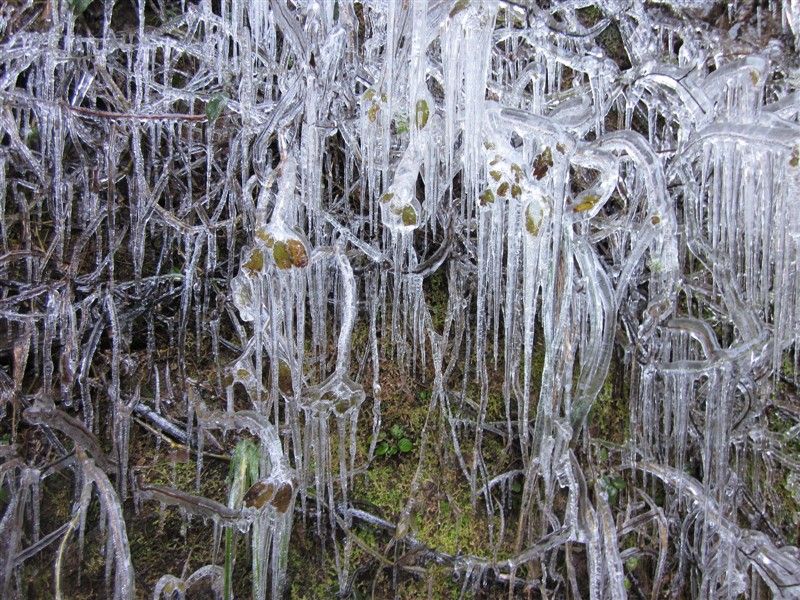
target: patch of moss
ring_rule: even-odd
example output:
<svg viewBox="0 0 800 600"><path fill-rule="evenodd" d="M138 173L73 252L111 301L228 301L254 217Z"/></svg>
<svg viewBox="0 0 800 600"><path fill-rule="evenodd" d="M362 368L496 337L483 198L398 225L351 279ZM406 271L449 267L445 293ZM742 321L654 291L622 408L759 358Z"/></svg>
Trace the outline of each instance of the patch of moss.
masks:
<svg viewBox="0 0 800 600"><path fill-rule="evenodd" d="M485 530L481 530L482 518L474 514L469 504L468 498L461 497L458 503L453 505L447 500L439 500L427 515L418 514L415 519L415 534L417 538L428 546L442 552L454 555L461 553L467 553L475 555L483 555L486 551Z"/></svg>
<svg viewBox="0 0 800 600"><path fill-rule="evenodd" d="M390 519L399 515L405 505L410 489L410 485L416 465L415 461L401 460L393 460L389 461L377 461L371 465L361 482L356 484L355 497L361 497L370 505L380 510L383 515Z"/></svg>
<svg viewBox="0 0 800 600"><path fill-rule="evenodd" d="M770 410L768 413L768 426L769 430L779 434L784 444L784 450L800 461L800 440L798 436L788 436L786 435L796 424L778 410Z"/></svg>
<svg viewBox="0 0 800 600"><path fill-rule="evenodd" d="M288 572L289 576L288 587L289 597L293 600L314 600L337 597L338 591L338 584L332 550L321 555L320 547L309 530L304 530L298 526L293 534L288 556Z"/></svg>
<svg viewBox="0 0 800 600"><path fill-rule="evenodd" d="M487 402L487 420L496 421L505 420L505 401L503 396L502 388L493 386L491 387L489 392ZM500 379L496 377L492 377L492 383L499 383Z"/></svg>
<svg viewBox="0 0 800 600"><path fill-rule="evenodd" d="M596 39L599 45L606 51L607 55L619 65L621 69L627 69L631 67L630 61L628 57L617 24L613 22L599 34ZM596 5L591 5L577 10L576 13L581 24L588 28L592 27L601 21L604 15L602 10Z"/></svg>
<svg viewBox="0 0 800 600"><path fill-rule="evenodd" d="M575 12L581 24L586 27L591 27L598 23L602 18L603 14L599 7L595 5L591 5L579 9Z"/></svg>
<svg viewBox="0 0 800 600"><path fill-rule="evenodd" d="M591 409L587 422L592 436L610 441L616 444L623 444L628 437L629 425L629 408L627 402L614 394L613 378L609 375Z"/></svg>
<svg viewBox="0 0 800 600"><path fill-rule="evenodd" d="M439 333L443 332L445 322L447 313L448 301L448 285L446 269L440 269L431 276L425 279L424 284L425 297L430 311L434 327Z"/></svg>
<svg viewBox="0 0 800 600"><path fill-rule="evenodd" d="M185 570L187 574L206 564L211 564L213 557L213 529L210 524L196 518L186 523L177 508L167 507L161 514L156 503L146 503L139 514L126 519L132 560L137 572L137 592L146 592L148 598L157 580L164 574L181 575ZM161 452L155 451L150 443L144 446L138 454L137 473L144 482L157 485L166 485L205 496L224 503L227 495L227 478L228 464L221 461L206 459L202 470L200 491L196 493L196 461L187 455L185 449L172 449L162 446ZM249 546L240 535L236 546L235 597L248 597L251 589ZM222 550L217 554L217 565L222 563Z"/></svg>
<svg viewBox="0 0 800 600"><path fill-rule="evenodd" d="M427 568L424 575L419 577L404 577L398 586L397 595L402 600L415 600L421 598L454 599L460 598L461 587L460 583L453 579L452 572L448 567L433 564Z"/></svg>

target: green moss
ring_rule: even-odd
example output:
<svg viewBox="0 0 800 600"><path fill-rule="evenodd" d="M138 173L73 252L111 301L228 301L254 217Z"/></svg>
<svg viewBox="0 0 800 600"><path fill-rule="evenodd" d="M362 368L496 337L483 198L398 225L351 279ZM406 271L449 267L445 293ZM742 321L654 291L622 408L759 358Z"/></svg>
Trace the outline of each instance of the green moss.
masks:
<svg viewBox="0 0 800 600"><path fill-rule="evenodd" d="M622 70L626 70L630 68L631 64L619 30L616 24L612 23L596 38L597 42L606 52L607 56L613 60Z"/></svg>
<svg viewBox="0 0 800 600"><path fill-rule="evenodd" d="M437 565L433 565L428 570L428 575L426 583L426 587L431 592L429 597L438 598L449 598L454 599L460 596L461 587L459 582L453 580L451 569Z"/></svg>
<svg viewBox="0 0 800 600"><path fill-rule="evenodd" d="M139 472L142 481L148 484L170 486L180 489L189 490L194 488L196 473L196 462L190 459L188 451L183 448L167 449L160 454L152 453L140 467Z"/></svg>
<svg viewBox="0 0 800 600"><path fill-rule="evenodd" d="M397 461L385 462L379 461L372 464L360 484L356 485L357 497L362 497L368 504L373 506L389 517L393 517L400 514L407 500L415 467L415 461Z"/></svg>
<svg viewBox="0 0 800 600"><path fill-rule="evenodd" d="M320 548L315 542L311 532L298 528L293 533L288 555L288 565L289 581L288 585L289 597L293 600L314 600L337 597L338 591L338 583L332 551L321 555Z"/></svg>
<svg viewBox="0 0 800 600"><path fill-rule="evenodd" d="M618 27L613 22L597 36L597 43L605 50L607 55L619 65L623 70L631 67ZM604 15L602 10L596 5L591 5L577 10L576 13L581 24L588 28L592 27L601 21Z"/></svg>
<svg viewBox="0 0 800 600"><path fill-rule="evenodd" d="M588 424L593 437L598 437L622 445L628 436L629 426L629 410L627 402L622 398L615 396L613 389L613 378L609 376L603 386L589 413Z"/></svg>
<svg viewBox="0 0 800 600"><path fill-rule="evenodd" d="M487 420L494 421L505 420L505 401L503 396L501 387L491 388L490 389L487 400ZM499 380L493 377L493 381L499 381Z"/></svg>
<svg viewBox="0 0 800 600"><path fill-rule="evenodd" d="M450 599L454 600L460 597L461 583L453 580L452 571L447 567L434 564L426 568L425 575L418 577L404 577L399 583L396 596L401 600L416 600L422 598Z"/></svg>
<svg viewBox="0 0 800 600"><path fill-rule="evenodd" d="M796 459L800 461L800 439L796 436L789 436L785 435L797 424L789 419L778 410L770 410L768 417L768 426L770 430L778 434L782 440L784 445L784 450L786 451Z"/></svg>
<svg viewBox="0 0 800 600"><path fill-rule="evenodd" d="M446 318L448 303L448 284L445 269L441 269L425 280L424 284L424 288L427 304L431 313L433 324L437 332L442 333L443 331Z"/></svg>
<svg viewBox="0 0 800 600"><path fill-rule="evenodd" d="M467 498L466 505L453 506L446 500L439 501L432 514L419 515L416 520L415 534L417 538L428 546L451 555L465 553L480 555L486 552L485 530L479 530L482 519L474 515Z"/></svg>
<svg viewBox="0 0 800 600"><path fill-rule="evenodd" d="M598 23L602 18L603 14L600 8L595 5L577 9L576 13L581 24L585 27L591 27Z"/></svg>

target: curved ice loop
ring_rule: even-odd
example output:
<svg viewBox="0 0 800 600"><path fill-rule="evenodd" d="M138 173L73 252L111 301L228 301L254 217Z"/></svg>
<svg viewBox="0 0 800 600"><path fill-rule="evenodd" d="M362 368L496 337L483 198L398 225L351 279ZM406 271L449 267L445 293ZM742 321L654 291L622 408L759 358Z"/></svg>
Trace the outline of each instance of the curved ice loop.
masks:
<svg viewBox="0 0 800 600"><path fill-rule="evenodd" d="M598 175L595 182L576 196L570 205L572 221L579 221L588 220L596 216L615 190L618 182L619 163L612 154L595 149L591 146L587 147L580 145L574 154L570 158L570 162L586 169L597 171Z"/></svg>
<svg viewBox="0 0 800 600"><path fill-rule="evenodd" d="M754 308L743 301L740 287L732 275L730 266L724 257L713 251L701 240L690 235L696 225L690 219L687 223L687 229L690 234L689 247L698 258L705 262L720 289L720 294L724 305L738 331L736 338L729 348L721 349L713 331L705 322L684 318L670 320L666 326L685 330L701 343L707 362L694 362L694 368L701 370L715 364L729 363L737 368L741 373L750 374L756 379L761 379L770 372L770 361L774 361L774 355L783 351L783 340L770 332L766 323L758 317ZM681 369L678 365L671 365L665 362L661 368Z"/></svg>
<svg viewBox="0 0 800 600"><path fill-rule="evenodd" d="M573 132L582 138L595 126L595 117L589 96L585 94L577 93L574 97L561 102L552 107L548 117L561 126Z"/></svg>
<svg viewBox="0 0 800 600"><path fill-rule="evenodd" d="M262 460L261 469L262 473L280 474L291 480L293 475L283 451L282 443L275 428L266 416L253 411L243 411L225 412L208 410L203 403L199 402L196 408L198 426L205 429L219 429L225 432L232 430L239 431L247 431L255 436L260 440L262 451Z"/></svg>
<svg viewBox="0 0 800 600"><path fill-rule="evenodd" d="M223 596L223 569L216 565L206 565L199 568L184 579L171 575L163 575L156 583L153 594L153 600L183 600L187 597L206 597L210 596L216 600L221 600Z"/></svg>
<svg viewBox="0 0 800 600"><path fill-rule="evenodd" d="M216 565L204 565L193 572L185 579L186 591L190 594L196 594L198 595L211 593L215 600L221 600L223 592L222 588L223 576L223 572L222 568Z"/></svg>
<svg viewBox="0 0 800 600"><path fill-rule="evenodd" d="M793 546L778 547L763 533L749 529L741 528L721 511L717 502L706 494L703 484L685 473L676 469L646 461L630 463L629 468L636 469L656 477L690 500L698 510L698 518L706 525L705 529L710 536L717 537L735 549L735 554L731 557L733 570L729 572L714 569L707 573L701 572L701 576L741 577L747 582L754 576L748 574L751 566L762 581L770 588L775 598L786 599L796 598L800 593L800 550Z"/></svg>
<svg viewBox="0 0 800 600"><path fill-rule="evenodd" d="M702 84L703 81L694 67L681 67L653 61L651 61L638 68L636 72L628 75L632 80L632 90L634 94L644 88L661 101L663 108L670 107L682 117L681 122L689 121L697 125L702 125L709 122L714 116L714 103L708 96Z"/></svg>
<svg viewBox="0 0 800 600"><path fill-rule="evenodd" d="M116 462L109 458L103 450L97 437L79 420L72 417L63 411L55 407L51 401L47 401L38 397L23 413L25 420L34 425L41 425L55 429L68 436L79 447L90 454L96 464L108 473L115 473L117 469Z"/></svg>
<svg viewBox="0 0 800 600"><path fill-rule="evenodd" d="M631 404L631 429L636 447L644 456L670 464L682 470L690 456L697 452L702 457L703 479L707 492L715 497L725 511L737 511L738 500L727 491L734 484L737 470L728 463L737 446L748 445L748 429L763 407L761 398L765 372L761 365L771 359L771 342L765 329L723 349L712 332L695 319L681 317L670 320L654 339L658 344L658 349L642 372L637 401Z"/></svg>
<svg viewBox="0 0 800 600"><path fill-rule="evenodd" d="M683 331L699 342L705 356L706 360L684 361L678 363L660 362L658 368L663 371L702 371L727 364L735 367L740 373L746 373L755 367L759 366L764 357L771 357L772 340L768 332L764 328L759 333L725 349L721 348L713 331L707 323L698 319L683 317L670 319L666 324L669 328Z"/></svg>
<svg viewBox="0 0 800 600"><path fill-rule="evenodd" d="M164 575L155 583L152 600L162 600L162 596L166 596L166 600L185 600L186 589L186 585L183 579L177 577L172 575Z"/></svg>
<svg viewBox="0 0 800 600"><path fill-rule="evenodd" d="M114 600L133 599L135 595L134 569L131 560L130 552L122 506L119 497L104 471L97 467L92 459L87 457L80 447L76 447L76 455L80 463L84 487L93 485L100 503L101 511L101 519L105 518L104 530L106 535L106 570L107 584L112 568L112 559L114 573L113 596ZM84 515L90 498L85 497L85 503L79 509ZM81 520L83 526L84 516Z"/></svg>
<svg viewBox="0 0 800 600"><path fill-rule="evenodd" d="M613 343L616 330L616 310L610 278L594 250L583 238L578 238L574 252L582 275L585 279L586 315L588 333L582 338L581 368L570 417L570 422L575 435L579 433L590 410L606 379L613 351Z"/></svg>
<svg viewBox="0 0 800 600"><path fill-rule="evenodd" d="M619 307L629 288L643 256L649 248L652 266L650 275L651 288L649 292L650 303L646 310L649 315L642 323L637 334L637 344L644 344L646 339L653 334L655 325L672 310L672 299L676 296L680 272L678 260L678 224L674 204L669 200L665 176L661 161L652 148L642 136L632 131L620 131L605 135L596 142L599 148L612 152L625 152L637 167L636 174L644 180L646 192L646 205L643 216L638 227L631 227L626 236L632 249L625 259L623 268L616 280L614 304Z"/></svg>

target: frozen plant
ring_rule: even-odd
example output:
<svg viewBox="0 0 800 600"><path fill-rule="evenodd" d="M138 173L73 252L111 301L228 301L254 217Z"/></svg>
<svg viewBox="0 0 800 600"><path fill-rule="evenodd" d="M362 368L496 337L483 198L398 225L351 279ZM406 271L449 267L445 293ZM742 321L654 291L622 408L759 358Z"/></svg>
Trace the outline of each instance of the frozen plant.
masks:
<svg viewBox="0 0 800 600"><path fill-rule="evenodd" d="M0 596L26 596L26 568L52 556L54 594L69 597L65 560L81 554L88 530L103 552L108 597L134 597L134 579L157 597L187 594L196 585L229 597L236 535L249 536L255 598L281 597L287 590L290 545L301 530L333 565L339 595L352 594L364 572L433 576L435 564L451 570L465 596L500 588L504 594L582 597L799 597L800 557L790 515L797 512L800 336L800 116L797 2L452 0L180 0L8 0L0 12ZM421 424L405 461L418 461L399 515L373 515L357 495L387 451L380 433L389 402L387 371L431 392L412 407ZM209 525L210 563L191 574L140 574L126 531L157 504ZM425 543L416 532L426 470L434 460L452 470L438 478L448 500L463 486L469 510L482 522L483 555L449 552ZM195 458L194 490L141 477L142 454L157 454L164 443ZM232 460L236 466L226 502L207 496L208 461ZM71 483L72 502L64 514L50 501L55 473ZM357 525L391 537L384 545L359 535ZM355 547L372 562L367 570L354 567ZM251 447L249 463L234 449Z"/></svg>

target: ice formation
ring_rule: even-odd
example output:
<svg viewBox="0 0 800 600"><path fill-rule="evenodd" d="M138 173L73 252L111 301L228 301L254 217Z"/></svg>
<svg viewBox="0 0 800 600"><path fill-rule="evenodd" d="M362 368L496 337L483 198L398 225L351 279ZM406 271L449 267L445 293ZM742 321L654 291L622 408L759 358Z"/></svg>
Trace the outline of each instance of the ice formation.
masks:
<svg viewBox="0 0 800 600"><path fill-rule="evenodd" d="M800 116L797 0L721 4L703 0L566 2L484 0L264 1L11 0L0 9L0 336L0 489L0 596L23 593L22 564L57 541L55 595L63 596L62 561L74 537L82 549L91 499L98 497L109 597L133 598L135 569L126 535L129 502L146 511L157 503L214 523L214 545L223 530L251 540L254 598L282 597L292 528L298 519L313 521L321 552L332 552L341 594L349 593L356 522L394 532L395 542L453 570L467 596L487 586L571 597L623 598L634 588L639 597L800 597L800 552L768 518L784 506L775 485L792 487L799 474L797 380L800 363ZM393 523L355 505L354 483L374 461L382 414L381 368L387 361L431 389L412 496L429 449L437 442L469 488L471 504L486 515L488 559L427 549L409 531L413 500ZM131 435L136 421L193 450L197 461L196 490L142 482L132 467ZM252 487L230 489L227 504L200 495L205 450L242 438L257 440L259 463ZM64 470L75 479L70 521L54 531L40 531L47 478ZM194 585L228 596L223 568L213 563L185 577L166 573L147 595L182 598ZM618 445L592 433L592 410L612 387L626 408L626 440ZM499 470L483 452L491 436L516 458L515 469ZM445 317L437 320L428 283L437 276L447 281ZM46 449L37 457L23 444L22 428L32 428ZM500 379L502 419L490 417L490 390ZM778 432L769 417L777 413L790 425ZM367 449L357 450L358 432L368 432Z"/></svg>

